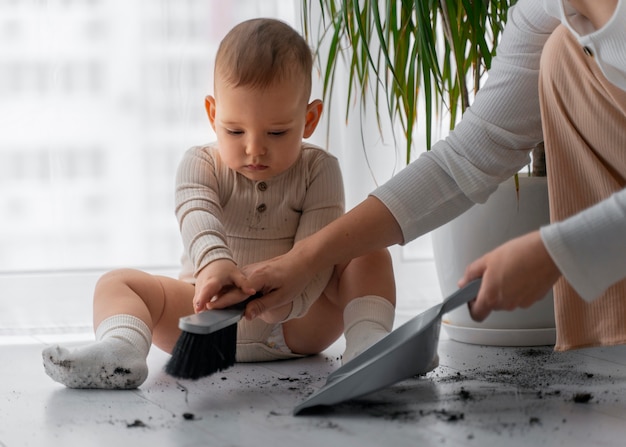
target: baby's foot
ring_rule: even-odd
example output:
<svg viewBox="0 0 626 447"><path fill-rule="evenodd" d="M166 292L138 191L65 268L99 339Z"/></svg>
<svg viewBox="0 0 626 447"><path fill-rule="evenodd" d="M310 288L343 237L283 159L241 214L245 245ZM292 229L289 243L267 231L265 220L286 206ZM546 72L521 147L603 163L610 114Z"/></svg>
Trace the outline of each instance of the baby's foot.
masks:
<svg viewBox="0 0 626 447"><path fill-rule="evenodd" d="M71 351L59 346L52 346L45 349L42 354L45 371L52 379L70 388L123 389L134 389L141 385L147 377L148 371L146 360L137 348L120 339L110 338Z"/></svg>
<svg viewBox="0 0 626 447"><path fill-rule="evenodd" d="M389 334L389 332L376 323L368 322L361 322L359 329L363 331L357 339L351 332L346 335L346 348L342 356L342 364L345 364L365 351ZM366 325L368 330L362 330Z"/></svg>

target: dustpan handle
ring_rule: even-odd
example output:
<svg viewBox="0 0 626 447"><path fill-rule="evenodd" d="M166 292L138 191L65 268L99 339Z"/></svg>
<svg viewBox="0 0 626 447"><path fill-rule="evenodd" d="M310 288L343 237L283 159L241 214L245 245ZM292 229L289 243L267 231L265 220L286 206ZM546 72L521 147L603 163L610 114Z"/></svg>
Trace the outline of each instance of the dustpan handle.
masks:
<svg viewBox="0 0 626 447"><path fill-rule="evenodd" d="M462 305L467 303L476 297L480 288L481 282L480 278L470 282L444 300L440 313L443 314L447 313L456 308Z"/></svg>

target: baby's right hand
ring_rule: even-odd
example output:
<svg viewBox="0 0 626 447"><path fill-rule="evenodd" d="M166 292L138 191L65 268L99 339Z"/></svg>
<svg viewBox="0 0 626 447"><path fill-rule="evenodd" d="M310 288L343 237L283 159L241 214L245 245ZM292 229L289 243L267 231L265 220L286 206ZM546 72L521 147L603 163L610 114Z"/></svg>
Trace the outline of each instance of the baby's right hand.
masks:
<svg viewBox="0 0 626 447"><path fill-rule="evenodd" d="M247 279L232 260L225 259L221 259L212 262L202 269L197 275L195 293L193 300L194 311L197 313L210 308L220 308L226 306L220 306L219 299L222 295L228 293L229 297L237 296L239 301L243 301L248 297L255 294L255 290L249 287Z"/></svg>

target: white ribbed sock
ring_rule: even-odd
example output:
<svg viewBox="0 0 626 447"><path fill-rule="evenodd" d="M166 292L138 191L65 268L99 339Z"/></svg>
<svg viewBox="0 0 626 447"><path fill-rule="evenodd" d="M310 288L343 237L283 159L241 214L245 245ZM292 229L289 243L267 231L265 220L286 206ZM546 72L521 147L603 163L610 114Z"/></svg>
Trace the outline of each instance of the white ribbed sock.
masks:
<svg viewBox="0 0 626 447"><path fill-rule="evenodd" d="M354 299L348 304L344 310L344 333L346 341L346 347L342 357L342 363L345 364L377 342L387 335L392 329L395 316L395 308L389 301L381 297L372 295Z"/></svg>
<svg viewBox="0 0 626 447"><path fill-rule="evenodd" d="M98 327L96 331L96 341L90 344L72 351L57 345L46 348L42 353L44 365L47 374L56 381L70 388L125 389L134 389L141 385L147 377L148 371L146 360L151 344L151 332L149 328L142 320L130 315L117 315L105 319Z"/></svg>

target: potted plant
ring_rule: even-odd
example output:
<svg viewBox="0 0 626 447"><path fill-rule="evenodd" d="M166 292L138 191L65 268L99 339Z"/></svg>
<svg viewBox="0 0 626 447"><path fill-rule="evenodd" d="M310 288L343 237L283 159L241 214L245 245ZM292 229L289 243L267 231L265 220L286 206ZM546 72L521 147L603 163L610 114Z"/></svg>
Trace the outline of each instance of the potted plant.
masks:
<svg viewBox="0 0 626 447"><path fill-rule="evenodd" d="M465 0L364 0L303 0L303 20L305 35L315 48L322 72L324 101L332 103L338 64L345 64L349 80L346 114L348 120L353 100L359 99L362 109L373 107L378 123L384 116L401 129L406 163L411 162L420 105L424 104L425 146L431 148L434 124L441 123L445 111L448 127L452 129L478 90L495 54L498 41L506 21L508 10L516 0L492 0L481 2ZM441 290L444 297L456 289L456 282L466 265L472 260L510 238L537 228L548 221L546 180L533 178L538 174L546 174L541 145L533 155L533 176L519 175L502 185L485 205L478 205L433 233L433 246ZM511 312L494 312L482 325L473 322L465 308L450 313L443 322L451 337L461 341L489 344L527 345L554 343L555 333L551 295L528 309ZM491 226L484 245L477 245L477 224L484 228L486 222ZM474 222L469 224L462 221L468 218ZM504 222L496 223L499 217L504 217ZM463 229L470 234L458 233Z"/></svg>

